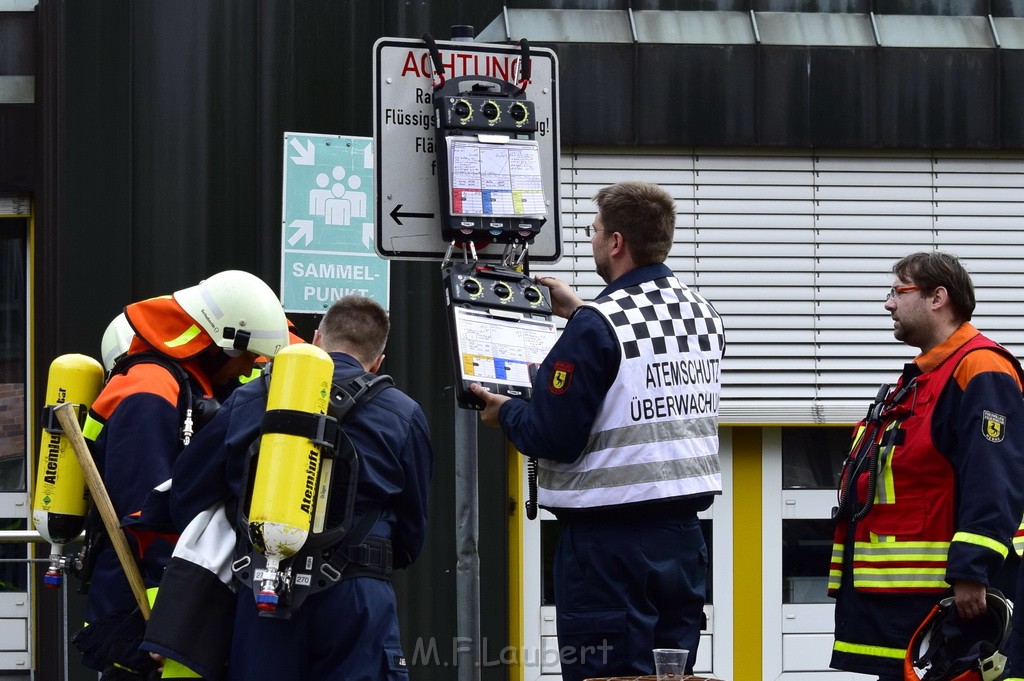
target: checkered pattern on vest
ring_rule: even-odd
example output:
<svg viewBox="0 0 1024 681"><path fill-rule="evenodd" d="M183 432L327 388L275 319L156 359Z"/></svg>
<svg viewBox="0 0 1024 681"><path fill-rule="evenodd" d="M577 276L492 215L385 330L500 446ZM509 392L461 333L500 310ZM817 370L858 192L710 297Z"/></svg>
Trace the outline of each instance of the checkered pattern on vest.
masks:
<svg viewBox="0 0 1024 681"><path fill-rule="evenodd" d="M695 342L701 351L708 351L715 347L725 350L724 330L719 316L710 303L699 294L692 291L673 277L664 277L618 290L594 302L608 311L607 303L617 306L618 310L608 312L608 317L618 330L626 358L635 358L641 355L640 344L649 344L655 355L689 352L691 342ZM676 334L677 323L682 324L685 334Z"/></svg>

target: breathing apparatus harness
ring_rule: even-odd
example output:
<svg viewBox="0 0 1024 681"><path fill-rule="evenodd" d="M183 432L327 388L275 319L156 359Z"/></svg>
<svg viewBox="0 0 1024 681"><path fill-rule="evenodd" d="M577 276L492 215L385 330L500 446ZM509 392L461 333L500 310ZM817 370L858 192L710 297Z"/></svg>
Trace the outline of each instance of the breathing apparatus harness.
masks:
<svg viewBox="0 0 1024 681"><path fill-rule="evenodd" d="M339 385L333 383L327 415L289 410L268 411L261 423L260 434L272 432L303 436L321 446L321 455L334 460L331 488L326 516L333 526L311 534L297 553L281 562L281 584L278 607L273 610L261 610L258 616L288 620L309 596L331 587L343 579L364 576L389 579L392 573L392 549L389 539L368 536L382 513L379 506L368 509L353 529L352 525L359 467L356 448L340 425L358 408L395 383L390 376L366 372ZM255 591L267 563L266 557L252 546L248 533L247 502L240 502L235 514L238 542L231 571L237 580ZM249 447L243 475L247 500L252 494L261 438L257 437ZM265 372L263 379L269 390L270 372Z"/></svg>
<svg viewBox="0 0 1024 681"><path fill-rule="evenodd" d="M131 367L141 364L155 364L163 368L175 378L179 386L178 408L181 415L180 436L182 447L188 445L195 433L212 420L220 405L218 399L195 396L190 375L179 363L171 360L156 351L146 351L124 355L118 359L107 377L107 381L115 375L127 373Z"/></svg>
<svg viewBox="0 0 1024 681"><path fill-rule="evenodd" d="M838 493L838 505L832 509L832 520L847 518L852 522L861 521L873 507L879 469L880 434L886 417L916 391L916 377L919 373L917 366L912 363L905 367L902 383L894 391L889 384L883 384L879 389L873 402L869 407L864 420L864 427L855 453L844 461ZM866 468L868 476L868 485L865 501L857 501L855 488L857 480Z"/></svg>

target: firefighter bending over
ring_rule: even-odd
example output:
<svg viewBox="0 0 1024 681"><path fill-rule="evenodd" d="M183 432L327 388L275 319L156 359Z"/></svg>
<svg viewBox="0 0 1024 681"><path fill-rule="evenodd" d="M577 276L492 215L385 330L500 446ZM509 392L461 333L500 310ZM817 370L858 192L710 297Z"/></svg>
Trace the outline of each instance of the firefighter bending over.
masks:
<svg viewBox="0 0 1024 681"><path fill-rule="evenodd" d="M125 308L125 316L134 334L126 354L113 365L110 378L90 409L83 430L118 517L122 519L147 587L157 587L176 538L173 534L133 531L131 526L153 488L170 479L172 467L183 447L216 408L215 391L249 370L258 354L272 356L288 343L288 330L282 306L271 289L260 279L243 271L225 271L173 294L133 303ZM111 545L95 530L89 534L100 537L91 548L91 573L86 611L87 627L75 638L85 664L103 672L102 679L135 679L149 674L150 658L137 650L142 630L134 641L109 641L109 637L124 637L125 619L134 617L135 602L123 570Z"/></svg>

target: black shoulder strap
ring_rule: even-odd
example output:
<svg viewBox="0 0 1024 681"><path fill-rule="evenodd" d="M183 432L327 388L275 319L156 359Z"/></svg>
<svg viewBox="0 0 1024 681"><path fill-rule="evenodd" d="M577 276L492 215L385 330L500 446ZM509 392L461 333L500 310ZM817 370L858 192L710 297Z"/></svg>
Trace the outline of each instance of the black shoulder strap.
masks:
<svg viewBox="0 0 1024 681"><path fill-rule="evenodd" d="M182 366L157 352L150 350L141 352L123 355L117 360L111 370L109 375L126 374L131 367L140 364L147 363L159 365L168 371L180 384L187 385L190 381L190 377Z"/></svg>
<svg viewBox="0 0 1024 681"><path fill-rule="evenodd" d="M107 378L120 374L126 374L130 368L140 364L155 364L163 368L175 378L179 385L178 408L182 423L181 432L181 439L184 444L188 444L196 428L193 422L192 412L194 404L191 378L187 371L180 364L153 350L147 350L141 352L123 355L116 361Z"/></svg>
<svg viewBox="0 0 1024 681"><path fill-rule="evenodd" d="M267 411L261 420L260 435L268 433L281 433L304 437L324 448L323 454L333 458L341 448L341 425L358 407L372 399L383 390L394 385L393 379L386 375L378 376L367 372L347 381L343 385L332 384L332 392L326 415L288 409L279 409Z"/></svg>
<svg viewBox="0 0 1024 681"><path fill-rule="evenodd" d="M393 379L388 375L376 375L370 372L366 372L361 375L353 378L340 385L334 384L330 408L330 413L341 422L356 408L372 399L383 390L394 385Z"/></svg>

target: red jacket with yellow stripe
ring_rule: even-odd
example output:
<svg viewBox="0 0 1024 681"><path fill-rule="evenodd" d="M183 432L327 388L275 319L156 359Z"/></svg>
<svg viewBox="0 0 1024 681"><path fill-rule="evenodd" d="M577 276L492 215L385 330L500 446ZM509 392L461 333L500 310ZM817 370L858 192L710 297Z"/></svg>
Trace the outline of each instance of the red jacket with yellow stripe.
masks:
<svg viewBox="0 0 1024 681"><path fill-rule="evenodd" d="M867 419L856 426L850 457L845 464L829 580L830 594L839 588L844 572L858 590L881 592L942 592L958 579L988 584L1007 556L1013 538L1021 525L1024 494L1024 399L1021 394L1024 372L1012 355L965 322L948 340L907 365L897 385L885 396L877 422ZM869 460L878 473L871 480Z"/></svg>

